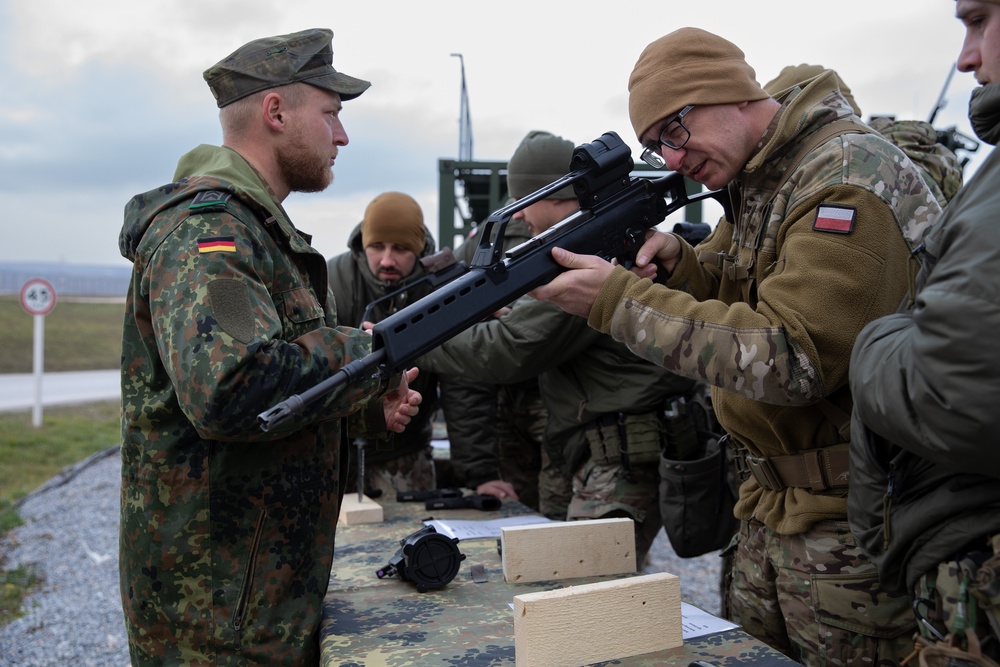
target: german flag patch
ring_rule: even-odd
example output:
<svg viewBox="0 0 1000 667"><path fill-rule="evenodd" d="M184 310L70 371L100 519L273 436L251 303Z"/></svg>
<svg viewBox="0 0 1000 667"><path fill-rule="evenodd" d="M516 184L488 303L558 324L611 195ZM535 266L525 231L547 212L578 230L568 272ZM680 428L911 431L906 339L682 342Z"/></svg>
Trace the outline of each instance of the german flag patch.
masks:
<svg viewBox="0 0 1000 667"><path fill-rule="evenodd" d="M232 236L216 237L203 238L198 240L198 247L199 253L222 252L236 252L235 238Z"/></svg>
<svg viewBox="0 0 1000 667"><path fill-rule="evenodd" d="M823 204L818 207L813 229L819 231L845 234L849 234L853 229L856 217L856 209L852 207L827 204Z"/></svg>

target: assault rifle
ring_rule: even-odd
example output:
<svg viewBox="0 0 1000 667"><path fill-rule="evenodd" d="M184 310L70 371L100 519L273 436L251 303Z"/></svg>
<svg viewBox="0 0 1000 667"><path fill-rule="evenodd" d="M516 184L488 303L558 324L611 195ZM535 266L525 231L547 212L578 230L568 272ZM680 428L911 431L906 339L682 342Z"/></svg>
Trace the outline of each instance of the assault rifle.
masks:
<svg viewBox="0 0 1000 667"><path fill-rule="evenodd" d="M369 303L363 313L359 327L365 322L371 320L371 314L375 307L400 295L410 291L419 285L428 284L433 290L465 273L467 266L464 261L458 261L454 256L450 248L446 247L434 254L419 260L426 270L425 275L420 278Z"/></svg>
<svg viewBox="0 0 1000 667"><path fill-rule="evenodd" d="M258 414L259 426L266 432L303 410L311 402L367 375L378 365L388 374L399 373L424 354L565 270L550 255L555 246L577 253L613 259L630 269L648 230L663 221L667 215L694 202L712 198L719 202L732 220L727 192L723 190L687 194L684 177L678 172L654 179L630 176L634 166L630 150L615 132L607 132L593 142L576 147L572 155L569 174L491 214L466 273L376 324L372 331L372 354L345 365L325 381ZM517 212L571 184L580 204L580 210L546 231L513 248L503 251L504 229Z"/></svg>
<svg viewBox="0 0 1000 667"><path fill-rule="evenodd" d="M970 153L975 153L979 147L979 142L958 131L955 125L943 129L935 129L937 136L937 141L953 152L957 154L960 149ZM928 117L927 123L933 125L939 111L945 107L947 102L947 93L951 80L956 69L956 64L953 64L949 71L939 96ZM960 156L960 163L963 169L970 160L970 156Z"/></svg>

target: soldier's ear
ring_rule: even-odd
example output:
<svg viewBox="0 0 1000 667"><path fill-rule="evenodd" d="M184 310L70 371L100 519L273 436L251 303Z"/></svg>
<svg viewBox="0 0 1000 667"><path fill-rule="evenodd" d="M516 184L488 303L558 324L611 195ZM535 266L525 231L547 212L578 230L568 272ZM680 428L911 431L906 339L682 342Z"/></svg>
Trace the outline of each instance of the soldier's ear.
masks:
<svg viewBox="0 0 1000 667"><path fill-rule="evenodd" d="M266 94L261 103L261 111L266 125L274 132L282 132L285 127L285 122L283 114L285 107L285 103L280 94L274 92Z"/></svg>

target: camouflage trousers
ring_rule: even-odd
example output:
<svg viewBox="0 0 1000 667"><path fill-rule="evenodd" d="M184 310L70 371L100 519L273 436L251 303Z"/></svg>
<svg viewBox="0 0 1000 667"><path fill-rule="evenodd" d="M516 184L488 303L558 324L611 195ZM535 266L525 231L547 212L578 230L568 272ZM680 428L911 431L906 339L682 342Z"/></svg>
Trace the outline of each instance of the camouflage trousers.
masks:
<svg viewBox="0 0 1000 667"><path fill-rule="evenodd" d="M539 392L537 379L533 378L522 384L499 386L497 400L497 434L499 467L501 479L513 485L521 503L535 510L539 510L539 474L542 467L542 446L548 414Z"/></svg>
<svg viewBox="0 0 1000 667"><path fill-rule="evenodd" d="M365 463L365 492L381 492L378 497L395 498L398 491L431 490L437 488L435 468L432 453L433 448L429 447L385 461ZM356 492L356 472L353 466L348 475L347 493Z"/></svg>
<svg viewBox="0 0 1000 667"><path fill-rule="evenodd" d="M658 463L633 465L628 476L619 463L598 463L591 459L578 471L573 480L572 495L567 514L568 520L608 518L632 518L635 524L637 568L640 568L661 526L659 499L659 477Z"/></svg>
<svg viewBox="0 0 1000 667"><path fill-rule="evenodd" d="M920 620L919 630L924 643L929 645L946 639L958 649L969 649L969 642L978 642L982 654L1000 662L1000 533L985 540L980 549L975 549L953 560L940 563L937 568L928 572L918 579L914 586L914 610Z"/></svg>
<svg viewBox="0 0 1000 667"><path fill-rule="evenodd" d="M912 651L912 635L916 626L908 596L890 595L881 589L876 569L857 544L845 521L820 521L807 531L796 535L780 535L757 521L741 522L727 603L732 620L740 624L746 632L806 666L861 665L888 667L896 665Z"/></svg>

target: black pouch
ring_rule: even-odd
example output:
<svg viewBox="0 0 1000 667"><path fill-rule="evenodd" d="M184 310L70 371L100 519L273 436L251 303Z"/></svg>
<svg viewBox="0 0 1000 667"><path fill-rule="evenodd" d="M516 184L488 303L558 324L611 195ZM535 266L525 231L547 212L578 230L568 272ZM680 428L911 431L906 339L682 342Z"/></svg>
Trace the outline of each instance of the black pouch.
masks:
<svg viewBox="0 0 1000 667"><path fill-rule="evenodd" d="M734 469L730 460L730 449L726 445L727 438L719 438L710 433L700 432L699 439L703 444L704 457L693 460L671 460L661 456L659 468L660 474L659 500L663 526L675 552L682 558L696 557L723 548L729 543L739 524L733 513L737 496L731 479Z"/></svg>

